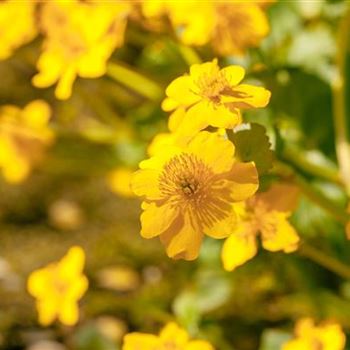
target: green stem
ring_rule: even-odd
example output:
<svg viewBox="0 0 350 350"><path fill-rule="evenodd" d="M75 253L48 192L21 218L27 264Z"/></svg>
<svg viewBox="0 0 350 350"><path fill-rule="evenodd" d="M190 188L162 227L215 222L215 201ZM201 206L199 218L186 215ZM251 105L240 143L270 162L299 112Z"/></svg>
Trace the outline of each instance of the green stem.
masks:
<svg viewBox="0 0 350 350"><path fill-rule="evenodd" d="M194 64L199 64L203 62L195 50L191 47L179 43L178 45L178 49L185 62L190 66Z"/></svg>
<svg viewBox="0 0 350 350"><path fill-rule="evenodd" d="M139 94L151 100L159 102L164 93L163 88L159 84L147 77L127 67L127 66L116 63L109 62L107 66L107 75L119 83L125 86Z"/></svg>
<svg viewBox="0 0 350 350"><path fill-rule="evenodd" d="M306 257L321 266L345 279L350 279L350 267L343 263L333 257L326 254L322 251L312 246L311 246L304 242L298 249L298 253L302 256Z"/></svg>
<svg viewBox="0 0 350 350"><path fill-rule="evenodd" d="M329 198L323 194L318 190L303 177L295 172L295 170L290 166L282 162L278 162L275 167L274 172L278 175L289 181L294 182L305 196L324 210L340 223L345 225L350 219L350 215L342 208L337 205Z"/></svg>
<svg viewBox="0 0 350 350"><path fill-rule="evenodd" d="M350 144L347 135L346 109L344 76L345 70L345 60L348 49L348 35L350 28L350 13L349 11L340 24L338 38L338 52L337 59L338 73L332 84L333 96L333 114L335 131L336 147L336 151L340 169L341 175L347 191L347 194L350 195Z"/></svg>
<svg viewBox="0 0 350 350"><path fill-rule="evenodd" d="M294 182L300 189L304 195L326 211L335 219L342 224L346 224L350 219L350 215L346 213L343 209L334 204L333 201L324 195L302 177L297 174L294 178Z"/></svg>
<svg viewBox="0 0 350 350"><path fill-rule="evenodd" d="M309 175L317 177L336 184L343 185L340 175L337 169L333 169L328 167L324 167L319 165L312 162L305 156L303 151L299 151L291 148L285 148L283 151L283 158L290 163L295 167L308 174Z"/></svg>

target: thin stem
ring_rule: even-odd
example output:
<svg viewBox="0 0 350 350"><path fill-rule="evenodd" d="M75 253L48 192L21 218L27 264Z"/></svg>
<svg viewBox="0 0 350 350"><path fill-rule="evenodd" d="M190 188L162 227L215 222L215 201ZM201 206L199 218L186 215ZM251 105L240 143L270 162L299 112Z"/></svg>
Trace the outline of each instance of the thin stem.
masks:
<svg viewBox="0 0 350 350"><path fill-rule="evenodd" d="M299 188L305 196L322 208L331 215L335 219L342 224L346 224L350 219L350 215L346 213L346 211L335 204L329 198L324 195L302 177L297 174L294 178L294 182Z"/></svg>
<svg viewBox="0 0 350 350"><path fill-rule="evenodd" d="M275 167L274 173L281 176L289 181L294 182L305 196L317 205L323 209L335 219L339 222L345 225L350 219L350 215L342 208L337 205L329 198L323 194L308 182L305 178L298 174L296 172L292 167L282 162L278 162Z"/></svg>
<svg viewBox="0 0 350 350"><path fill-rule="evenodd" d="M109 62L107 66L107 75L119 83L125 86L139 94L151 100L158 102L162 97L164 93L162 88L159 84L147 77L127 67L127 66L116 63Z"/></svg>
<svg viewBox="0 0 350 350"><path fill-rule="evenodd" d="M182 56L185 62L190 66L194 64L199 64L203 62L197 53L193 48L179 43L178 45L178 49Z"/></svg>
<svg viewBox="0 0 350 350"><path fill-rule="evenodd" d="M348 35L350 28L350 11L345 17L340 24L338 38L338 52L337 59L338 73L332 84L333 96L333 114L335 131L336 147L336 151L339 164L341 175L347 191L347 194L350 195L350 146L347 135L346 109L345 96L345 85L344 81L345 65L345 59L348 47Z"/></svg>
<svg viewBox="0 0 350 350"><path fill-rule="evenodd" d="M338 260L333 257L326 254L322 251L312 246L311 246L304 242L298 249L298 253L302 256L306 257L321 266L345 279L350 279L350 267Z"/></svg>
<svg viewBox="0 0 350 350"><path fill-rule="evenodd" d="M321 179L341 185L343 185L340 175L338 170L328 167L321 166L310 161L304 154L304 152L300 151L290 148L285 148L283 152L283 158L302 171L307 174L313 176L317 177Z"/></svg>

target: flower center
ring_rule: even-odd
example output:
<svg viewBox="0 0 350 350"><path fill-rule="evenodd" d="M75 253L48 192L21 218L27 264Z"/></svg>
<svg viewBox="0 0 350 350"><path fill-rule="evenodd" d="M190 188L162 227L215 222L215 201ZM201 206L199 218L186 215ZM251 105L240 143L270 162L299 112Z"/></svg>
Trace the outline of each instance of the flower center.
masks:
<svg viewBox="0 0 350 350"><path fill-rule="evenodd" d="M210 168L201 160L193 154L183 153L172 158L165 166L159 180L161 192L167 196L175 196L184 199L184 200L195 201L201 200L206 191L207 186L214 174Z"/></svg>
<svg viewBox="0 0 350 350"><path fill-rule="evenodd" d="M222 72L218 72L212 75L204 74L195 82L199 89L199 95L203 97L216 104L219 104L221 99L220 96L229 94L231 88L228 80L226 76Z"/></svg>
<svg viewBox="0 0 350 350"><path fill-rule="evenodd" d="M193 154L187 153L182 153L179 155L175 156L166 163L159 178L159 188L165 198L175 206L179 206L182 212L188 212L196 219L199 224L208 226L228 216L230 211L230 192L226 189L227 181L220 175L215 174L211 168L202 160Z"/></svg>

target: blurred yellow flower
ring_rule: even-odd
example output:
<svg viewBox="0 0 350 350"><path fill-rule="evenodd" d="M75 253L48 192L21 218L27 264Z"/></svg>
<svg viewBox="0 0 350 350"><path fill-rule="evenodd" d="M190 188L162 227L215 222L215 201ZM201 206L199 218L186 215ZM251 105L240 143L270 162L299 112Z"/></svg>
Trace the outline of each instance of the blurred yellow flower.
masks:
<svg viewBox="0 0 350 350"><path fill-rule="evenodd" d="M235 208L238 215L238 222L236 226L224 243L222 250L222 259L225 270L231 271L254 257L257 252L257 234L261 234L262 245L265 249L273 252L282 250L287 253L291 252L296 250L299 239L298 235L288 220L291 210L295 207L298 196L298 191L294 186L283 184L275 184L266 192L259 193L252 198L245 202L236 204Z"/></svg>
<svg viewBox="0 0 350 350"><path fill-rule="evenodd" d="M173 146L165 147L151 158L140 163L141 170L137 171L132 180L132 189L137 196L146 196L141 208L145 211L141 215L142 230L141 235L145 238L160 236L161 241L166 247L166 251L169 257L190 260L196 259L198 255L204 233L215 238L223 238L232 233L235 226L235 213L233 203L247 199L255 193L258 187L258 175L254 163L236 163L234 156L235 149L232 143L216 133L200 132L184 147Z"/></svg>
<svg viewBox="0 0 350 350"><path fill-rule="evenodd" d="M298 321L295 328L295 338L287 342L282 346L282 350L343 350L345 347L346 338L339 324L332 322L325 322L317 326L313 320L309 318L303 318Z"/></svg>
<svg viewBox="0 0 350 350"><path fill-rule="evenodd" d="M29 293L36 298L36 305L39 316L39 323L45 326L54 322L56 318L65 325L71 326L78 322L79 314L78 301L84 294L88 287L88 281L83 272L85 261L85 254L82 248L78 246L73 246L68 251L66 255L58 262L49 264L45 267L32 272L28 279L27 286Z"/></svg>
<svg viewBox="0 0 350 350"><path fill-rule="evenodd" d="M52 0L42 4L40 19L41 28L45 37L42 53L38 61L37 66L39 73L33 77L33 84L37 87L48 87L58 82L55 92L57 98L66 99L70 97L72 92L72 86L77 76L85 78L94 78L102 76L106 71L106 62L116 47L120 47L123 43L127 17L130 6L128 2L109 2L68 0L66 1Z"/></svg>
<svg viewBox="0 0 350 350"><path fill-rule="evenodd" d="M36 1L30 1L6 0L0 2L0 29L1 33L0 54L0 59L7 59L13 52L13 51L22 45L32 40L37 34L35 19L35 13Z"/></svg>
<svg viewBox="0 0 350 350"><path fill-rule="evenodd" d="M35 100L27 105L22 109L12 105L7 105L0 107L0 164L5 180L11 183L17 183L23 181L28 175L33 165L40 159L45 146L51 144L54 136L52 131L48 125L51 113L51 109L45 101L39 100Z"/></svg>
<svg viewBox="0 0 350 350"><path fill-rule="evenodd" d="M119 167L111 172L108 177L108 183L112 191L119 195L123 197L134 197L134 194L131 189L130 185L132 176L134 172L134 171L129 168L125 167Z"/></svg>
<svg viewBox="0 0 350 350"><path fill-rule="evenodd" d="M266 1L261 2L257 1L221 1L209 0L204 2L200 0L184 1L149 0L142 2L142 9L143 15L147 18L152 19L163 15L167 15L178 36L183 43L187 45L196 45L200 46L209 43L211 43L216 52L221 55L235 55L242 56L247 48L258 46L262 39L268 35L269 31L269 26L268 21L263 9Z"/></svg>
<svg viewBox="0 0 350 350"><path fill-rule="evenodd" d="M167 87L166 92L167 97L163 102L162 106L164 110L169 111L175 110L169 119L169 129L176 130L179 134L192 135L196 132L205 128L210 125L215 127L224 128L231 128L242 122L241 119L240 109L265 107L268 103L270 98L270 92L262 87L245 84L239 84L244 77L245 71L242 67L233 65L220 70L216 58L213 61L201 64L195 64L191 66L189 75L184 75L176 79Z"/></svg>
<svg viewBox="0 0 350 350"><path fill-rule="evenodd" d="M172 349L177 350L215 350L209 342L201 340L190 340L188 333L183 329L179 327L176 323L170 322L163 328L158 336L150 334L138 333L136 332L125 335L122 350L168 350Z"/></svg>

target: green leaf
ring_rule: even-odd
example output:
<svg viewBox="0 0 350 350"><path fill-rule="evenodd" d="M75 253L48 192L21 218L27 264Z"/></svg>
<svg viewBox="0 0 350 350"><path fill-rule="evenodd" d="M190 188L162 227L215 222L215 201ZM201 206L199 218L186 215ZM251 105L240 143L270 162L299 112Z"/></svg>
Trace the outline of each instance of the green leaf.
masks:
<svg viewBox="0 0 350 350"><path fill-rule="evenodd" d="M268 329L263 332L261 341L261 345L259 350L279 350L281 349L283 344L291 338L291 335L285 332L278 330L270 329Z"/></svg>
<svg viewBox="0 0 350 350"><path fill-rule="evenodd" d="M244 162L254 161L260 176L261 175L266 174L271 168L273 164L274 155L271 149L271 144L267 135L265 127L256 123L250 123L248 124L242 124L231 133L229 137L236 147L236 156L240 160Z"/></svg>

